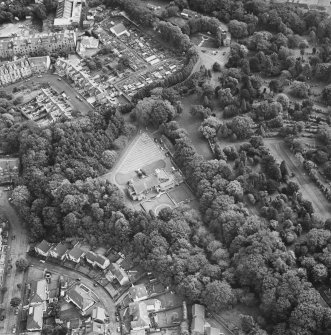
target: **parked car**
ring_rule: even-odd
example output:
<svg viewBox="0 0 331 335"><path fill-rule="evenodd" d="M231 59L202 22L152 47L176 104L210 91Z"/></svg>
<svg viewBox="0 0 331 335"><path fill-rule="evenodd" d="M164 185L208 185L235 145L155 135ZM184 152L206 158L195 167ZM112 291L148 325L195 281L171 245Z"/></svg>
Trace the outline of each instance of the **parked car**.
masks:
<svg viewBox="0 0 331 335"><path fill-rule="evenodd" d="M117 327L117 332L120 333L121 329L120 327Z"/></svg>
<svg viewBox="0 0 331 335"><path fill-rule="evenodd" d="M19 311L19 309L17 307L15 310L15 315L18 315Z"/></svg>
<svg viewBox="0 0 331 335"><path fill-rule="evenodd" d="M45 260L40 260L41 263L45 263Z"/></svg>
<svg viewBox="0 0 331 335"><path fill-rule="evenodd" d="M12 330L12 333L15 334L16 332L16 326L14 326Z"/></svg>

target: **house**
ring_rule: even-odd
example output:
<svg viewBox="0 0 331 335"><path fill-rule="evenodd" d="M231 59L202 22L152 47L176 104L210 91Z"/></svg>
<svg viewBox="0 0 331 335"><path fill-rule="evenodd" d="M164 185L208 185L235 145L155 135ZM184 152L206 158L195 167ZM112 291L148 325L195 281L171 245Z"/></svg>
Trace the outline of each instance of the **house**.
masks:
<svg viewBox="0 0 331 335"><path fill-rule="evenodd" d="M99 254L97 254L91 251L90 251L86 253L85 257L87 262L93 266L96 266L102 269L102 270L106 269L109 265L110 263L109 259Z"/></svg>
<svg viewBox="0 0 331 335"><path fill-rule="evenodd" d="M130 34L126 28L123 23L120 23L116 25L111 28L110 30L115 36L119 37L124 34L128 36L130 36Z"/></svg>
<svg viewBox="0 0 331 335"><path fill-rule="evenodd" d="M108 315L106 313L105 309L100 307L97 307L93 309L92 314L92 318L95 322L104 323L105 323L108 317Z"/></svg>
<svg viewBox="0 0 331 335"><path fill-rule="evenodd" d="M85 331L84 335L104 335L105 333L105 326L106 325L102 324L92 321L85 323Z"/></svg>
<svg viewBox="0 0 331 335"><path fill-rule="evenodd" d="M133 301L136 302L147 299L148 297L148 293L145 285L143 284L138 284L140 285L133 286L130 288L129 293L130 296Z"/></svg>
<svg viewBox="0 0 331 335"><path fill-rule="evenodd" d="M147 306L143 303L135 302L129 304L129 312L132 318L131 325L131 329L133 330L137 330L146 329L150 328L150 324L149 313L147 310Z"/></svg>
<svg viewBox="0 0 331 335"><path fill-rule="evenodd" d="M205 330L205 335L223 335L225 334L221 333L219 328L212 327L208 326L210 327L206 327Z"/></svg>
<svg viewBox="0 0 331 335"><path fill-rule="evenodd" d="M62 51L69 52L74 52L76 45L76 35L74 31L68 30L63 30L65 31L54 33L44 33L32 34L27 36L11 37L0 39L0 59L11 59L15 56L25 55L29 55L41 49L45 49L49 53Z"/></svg>
<svg viewBox="0 0 331 335"><path fill-rule="evenodd" d="M112 263L109 267L109 271L107 272L106 277L110 282L116 279L119 283L122 287L123 286L130 283L129 278L127 274L123 268L118 264L116 263Z"/></svg>
<svg viewBox="0 0 331 335"><path fill-rule="evenodd" d="M183 9L182 13L181 11L181 16L186 19L195 18L199 17L200 16L197 12L187 9Z"/></svg>
<svg viewBox="0 0 331 335"><path fill-rule="evenodd" d="M86 253L77 246L74 247L74 248L66 253L66 257L70 260L76 263L79 263L81 259L85 254Z"/></svg>
<svg viewBox="0 0 331 335"><path fill-rule="evenodd" d="M93 37L83 36L79 42L77 44L77 48L76 50L79 55L84 58L85 57L90 57L96 54L99 50L99 40Z"/></svg>
<svg viewBox="0 0 331 335"><path fill-rule="evenodd" d="M81 16L82 8L82 0L59 0L58 3L55 16L54 23L54 27L55 29L59 29L71 27L76 27L79 25Z"/></svg>
<svg viewBox="0 0 331 335"><path fill-rule="evenodd" d="M146 194L154 190L158 192L167 190L173 188L176 184L176 182L173 174L169 174L163 169L156 169L154 172L146 177L139 178L135 180L131 179L128 184L128 192L130 196L133 200L141 200L145 198Z"/></svg>
<svg viewBox="0 0 331 335"><path fill-rule="evenodd" d="M50 250L50 255L54 258L61 259L59 260L64 260L66 256L67 250L68 252L68 247L60 242L54 247Z"/></svg>
<svg viewBox="0 0 331 335"><path fill-rule="evenodd" d="M41 331L43 327L43 313L44 311L42 305L39 305L35 306L30 306L28 312L26 329L29 331Z"/></svg>
<svg viewBox="0 0 331 335"><path fill-rule="evenodd" d="M193 335L204 335L205 317L205 308L203 305L195 304L192 307L192 314L191 333Z"/></svg>
<svg viewBox="0 0 331 335"><path fill-rule="evenodd" d="M35 251L40 255L45 257L49 256L50 251L53 245L45 240L44 240L41 242L36 246L35 247Z"/></svg>
<svg viewBox="0 0 331 335"><path fill-rule="evenodd" d="M50 57L48 56L42 56L40 57L29 57L28 59L31 69L32 72L35 73L42 73L48 71L48 68L49 70L51 64Z"/></svg>
<svg viewBox="0 0 331 335"><path fill-rule="evenodd" d="M87 289L83 286L75 286L70 289L67 292L65 299L68 302L72 302L80 311L82 315L85 315L86 311L95 303L94 299L90 296L88 289Z"/></svg>
<svg viewBox="0 0 331 335"><path fill-rule="evenodd" d="M41 305L42 305L43 308L45 312L46 310L46 301L48 300L49 296L49 292L47 283L46 279L42 279L37 281L32 281L30 284L30 298L29 300L30 306Z"/></svg>

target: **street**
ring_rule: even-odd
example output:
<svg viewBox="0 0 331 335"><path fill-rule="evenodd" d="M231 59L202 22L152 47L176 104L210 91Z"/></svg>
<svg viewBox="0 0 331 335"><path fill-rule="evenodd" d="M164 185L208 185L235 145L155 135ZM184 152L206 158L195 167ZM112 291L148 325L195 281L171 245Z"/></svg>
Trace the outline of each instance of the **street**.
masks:
<svg viewBox="0 0 331 335"><path fill-rule="evenodd" d="M94 288L94 280L87 277L83 274L77 272L46 261L45 263L40 263L40 259L29 257L29 263L37 269L44 270L46 267L48 271L62 275L74 279L80 278L80 283L84 284L88 288L95 293L101 303L105 308L109 316L110 323L115 323L115 310L116 310L114 302L103 287L99 285Z"/></svg>
<svg viewBox="0 0 331 335"><path fill-rule="evenodd" d="M14 87L18 87L22 85L26 85L28 87L32 87L33 84L40 83L48 83L52 87L59 93L64 91L68 98L69 98L69 102L72 106L74 110L78 111L85 115L92 109L91 105L83 98L81 102L76 96L78 95L81 96L77 91L62 78L61 80L57 80L61 77L55 74L46 73L39 78L35 76L30 77L28 81L20 81L11 85L9 85L4 88L3 89L11 94Z"/></svg>
<svg viewBox="0 0 331 335"><path fill-rule="evenodd" d="M22 257L25 257L28 245L27 233L14 209L11 206L8 201L7 193L4 187L0 187L0 209L6 216L10 224L10 231L8 239L8 255L7 259L11 259L12 268L7 273L5 285L7 288L1 307L5 309L6 316L4 320L0 322L0 334L11 334L13 327L17 325L17 317L14 313L14 309L10 305L10 301L12 297L21 297L21 291L17 288L17 284L22 284L23 280L23 272L16 272L16 268L15 264L16 260ZM11 239L13 235L16 235L15 239Z"/></svg>

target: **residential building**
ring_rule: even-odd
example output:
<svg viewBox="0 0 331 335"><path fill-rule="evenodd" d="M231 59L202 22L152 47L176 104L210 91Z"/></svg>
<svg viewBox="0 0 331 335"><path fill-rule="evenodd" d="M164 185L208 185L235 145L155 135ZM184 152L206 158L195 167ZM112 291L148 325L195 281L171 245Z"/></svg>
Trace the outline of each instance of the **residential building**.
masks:
<svg viewBox="0 0 331 335"><path fill-rule="evenodd" d="M119 37L123 35L124 34L128 36L130 36L130 34L126 28L123 23L121 23L114 25L110 30L115 36Z"/></svg>
<svg viewBox="0 0 331 335"><path fill-rule="evenodd" d="M137 330L146 329L150 328L150 324L149 313L147 310L147 306L143 303L135 302L129 304L129 312L132 317L131 325L131 329L133 330Z"/></svg>
<svg viewBox="0 0 331 335"><path fill-rule="evenodd" d="M30 306L32 306L41 305L44 311L46 311L46 301L48 300L49 296L49 292L47 283L46 279L42 279L37 281L32 281L30 284L30 297L29 302Z"/></svg>
<svg viewBox="0 0 331 335"><path fill-rule="evenodd" d="M128 184L128 192L130 196L133 200L141 200L145 198L147 193L152 191L163 192L174 187L176 185L176 181L173 174L167 172L163 169L156 169L154 173L146 177L139 178L135 180L131 179Z"/></svg>
<svg viewBox="0 0 331 335"><path fill-rule="evenodd" d="M106 325L102 324L92 321L85 323L85 334L83 335L104 335L105 333L105 326Z"/></svg>
<svg viewBox="0 0 331 335"><path fill-rule="evenodd" d="M49 53L62 51L69 52L74 52L76 45L76 35L74 31L66 30L65 31L54 33L42 33L25 36L14 37L2 39L0 41L0 59L10 59L15 56L28 55L33 54L41 50L45 50Z"/></svg>
<svg viewBox="0 0 331 335"><path fill-rule="evenodd" d="M191 333L193 335L204 335L205 317L205 308L203 305L195 304L192 307L192 314Z"/></svg>
<svg viewBox="0 0 331 335"><path fill-rule="evenodd" d="M40 73L45 72L49 69L50 65L50 56L44 56L42 57L24 57L20 59L13 61L5 63L0 66L0 86L5 86L11 84L29 77L35 73Z"/></svg>
<svg viewBox="0 0 331 335"><path fill-rule="evenodd" d="M86 261L93 266L96 266L104 270L110 265L110 263L109 259L103 256L104 255L97 254L91 251L90 251L85 254Z"/></svg>
<svg viewBox="0 0 331 335"><path fill-rule="evenodd" d="M14 179L18 177L19 171L19 159L17 158L8 158L4 159L0 159L0 184L9 183L13 181ZM1 79L1 74L0 77Z"/></svg>
<svg viewBox="0 0 331 335"><path fill-rule="evenodd" d="M57 6L56 13L54 21L54 28L57 29L61 29L71 27L78 27L80 21L82 9L82 0L60 0Z"/></svg>
<svg viewBox="0 0 331 335"><path fill-rule="evenodd" d="M205 335L225 335L220 333L220 329L218 328L212 327L208 326L210 327L206 327L205 330Z"/></svg>
<svg viewBox="0 0 331 335"><path fill-rule="evenodd" d="M41 242L36 246L35 247L35 251L40 255L45 257L49 256L50 251L53 245L45 240L44 240Z"/></svg>
<svg viewBox="0 0 331 335"><path fill-rule="evenodd" d="M120 265L116 263L112 263L109 267L109 271L107 272L106 277L110 282L116 279L122 287L123 286L129 284L129 278L126 272Z"/></svg>
<svg viewBox="0 0 331 335"><path fill-rule="evenodd" d="M91 57L96 54L99 50L99 40L93 37L84 36L78 41L76 50L79 55L84 58L85 57Z"/></svg>
<svg viewBox="0 0 331 335"><path fill-rule="evenodd" d="M148 293L145 285L144 284L140 284L138 285L132 286L129 291L129 294L131 298L134 302L136 302L147 299L148 297Z"/></svg>
<svg viewBox="0 0 331 335"><path fill-rule="evenodd" d="M72 302L80 311L82 315L85 315L87 310L91 307L92 307L95 302L95 300L90 296L90 292L84 287L79 286L75 286L73 287L67 291L66 296L65 298L67 302Z"/></svg>
<svg viewBox="0 0 331 335"><path fill-rule="evenodd" d="M79 263L82 258L85 254L86 253L77 246L74 247L74 248L66 253L68 259L76 263Z"/></svg>
<svg viewBox="0 0 331 335"><path fill-rule="evenodd" d="M27 324L26 329L29 331L42 331L43 325L43 313L44 311L42 305L38 305L34 306L30 306L28 312L27 320Z"/></svg>
<svg viewBox="0 0 331 335"><path fill-rule="evenodd" d="M101 323L105 323L107 320L108 319L108 315L106 313L105 309L100 307L97 307L93 309L92 314L92 319L96 322Z"/></svg>
<svg viewBox="0 0 331 335"><path fill-rule="evenodd" d="M66 256L66 252L68 251L68 247L60 242L54 247L50 250L50 255L55 258L62 260L64 260Z"/></svg>
<svg viewBox="0 0 331 335"><path fill-rule="evenodd" d="M43 73L47 71L50 67L51 62L50 61L50 57L48 56L42 56L38 57L29 57L28 59L31 69L32 73Z"/></svg>
<svg viewBox="0 0 331 335"><path fill-rule="evenodd" d="M105 86L94 81L86 71L80 65L76 64L76 65L69 61L62 58L58 58L56 64L55 64L57 71L60 76L66 76L73 81L78 90L81 90L84 97L87 97L87 100L91 103L97 102L102 104L107 103L113 104L114 100L108 95L105 89ZM93 98L90 100L88 99Z"/></svg>
<svg viewBox="0 0 331 335"><path fill-rule="evenodd" d="M196 12L185 8L181 13L181 16L186 19L195 18L199 17L200 15Z"/></svg>

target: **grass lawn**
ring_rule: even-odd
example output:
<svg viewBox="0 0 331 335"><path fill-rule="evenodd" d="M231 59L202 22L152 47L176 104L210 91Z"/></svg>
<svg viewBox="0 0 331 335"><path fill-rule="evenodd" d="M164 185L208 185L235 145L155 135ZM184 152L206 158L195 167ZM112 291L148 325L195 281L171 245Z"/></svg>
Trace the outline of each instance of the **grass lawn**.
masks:
<svg viewBox="0 0 331 335"><path fill-rule="evenodd" d="M174 293L173 295L171 292L168 292L164 294L157 297L157 299L161 301L162 308L166 309L169 308L178 306L182 304L182 300L180 296Z"/></svg>
<svg viewBox="0 0 331 335"><path fill-rule="evenodd" d="M180 308L177 308L169 310L156 313L158 327L167 327L175 325L174 322L182 321L183 313L182 307L178 307Z"/></svg>
<svg viewBox="0 0 331 335"><path fill-rule="evenodd" d="M147 200L147 201L141 203L141 205L146 212L148 212L151 210L153 210L157 216L161 209L168 207L169 208L173 208L175 207L173 202L169 196L165 193L160 196L151 200Z"/></svg>
<svg viewBox="0 0 331 335"><path fill-rule="evenodd" d="M208 160L213 158L213 155L211 151L207 141L201 136L198 130L201 124L201 120L197 118L191 116L190 111L192 105L202 104L201 103L200 99L197 99L196 95L190 95L182 99L183 108L184 108L183 112L178 120L179 125L187 131L191 140L197 151L200 154L206 159Z"/></svg>

